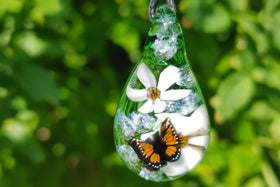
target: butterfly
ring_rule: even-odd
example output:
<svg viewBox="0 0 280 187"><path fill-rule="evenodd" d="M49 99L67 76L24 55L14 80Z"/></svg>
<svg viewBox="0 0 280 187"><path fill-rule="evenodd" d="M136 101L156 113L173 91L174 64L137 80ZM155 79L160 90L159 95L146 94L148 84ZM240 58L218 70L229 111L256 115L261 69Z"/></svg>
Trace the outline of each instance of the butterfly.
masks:
<svg viewBox="0 0 280 187"><path fill-rule="evenodd" d="M139 159L143 161L146 168L152 171L156 171L161 167L167 164L167 162L173 162L179 159L181 155L181 148L187 145L191 146L202 151L206 150L204 146L194 145L188 142L191 139L200 136L207 135L207 132L203 131L200 131L196 133L185 136L178 134L172 123L170 118L167 117L161 124L160 134L156 133L153 138L149 138L145 141L134 138L129 141L129 145L133 148L137 155Z"/></svg>

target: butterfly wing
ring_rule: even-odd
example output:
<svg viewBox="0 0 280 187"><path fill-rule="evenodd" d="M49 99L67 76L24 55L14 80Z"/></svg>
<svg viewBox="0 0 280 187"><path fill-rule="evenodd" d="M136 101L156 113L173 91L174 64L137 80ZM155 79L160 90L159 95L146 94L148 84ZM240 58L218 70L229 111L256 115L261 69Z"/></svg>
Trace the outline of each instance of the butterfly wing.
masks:
<svg viewBox="0 0 280 187"><path fill-rule="evenodd" d="M179 145L180 143L179 135L171 122L170 118L166 118L162 123L161 128L161 141L166 147L164 153L166 160L166 161L170 161L170 162L178 160L181 154L181 149Z"/></svg>
<svg viewBox="0 0 280 187"><path fill-rule="evenodd" d="M162 166L164 165L166 161L162 160L160 154L155 152L154 147L153 145L141 140L133 138L129 143L129 144L134 150L140 159L145 162L145 167L150 170L157 170Z"/></svg>

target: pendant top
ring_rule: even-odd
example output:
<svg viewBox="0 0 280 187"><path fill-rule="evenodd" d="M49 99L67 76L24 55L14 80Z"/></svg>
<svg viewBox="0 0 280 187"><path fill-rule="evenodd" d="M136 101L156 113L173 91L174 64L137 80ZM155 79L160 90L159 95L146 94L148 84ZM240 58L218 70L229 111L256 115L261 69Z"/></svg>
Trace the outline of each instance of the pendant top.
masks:
<svg viewBox="0 0 280 187"><path fill-rule="evenodd" d="M160 0L151 0L149 7L149 18L151 22L153 22L156 8L157 8L158 2ZM176 6L174 2L174 0L166 0L167 5L174 13L175 15L176 13Z"/></svg>

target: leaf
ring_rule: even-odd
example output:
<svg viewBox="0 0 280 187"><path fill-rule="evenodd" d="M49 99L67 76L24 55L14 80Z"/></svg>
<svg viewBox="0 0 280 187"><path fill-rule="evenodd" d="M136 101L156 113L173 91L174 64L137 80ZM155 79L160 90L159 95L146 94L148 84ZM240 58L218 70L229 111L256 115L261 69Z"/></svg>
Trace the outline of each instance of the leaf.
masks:
<svg viewBox="0 0 280 187"><path fill-rule="evenodd" d="M218 3L214 5L210 2L212 1L198 0L190 0L186 1L182 1L180 5L180 9L184 9L182 10L185 11L185 15L187 18L196 29L199 29L207 33L218 33L227 31L230 27L231 23L231 18L229 13L225 7L221 4Z"/></svg>
<svg viewBox="0 0 280 187"><path fill-rule="evenodd" d="M273 28L272 33L272 41L275 47L280 51L280 37L279 32L280 28L280 24L277 24L279 25L275 25Z"/></svg>
<svg viewBox="0 0 280 187"><path fill-rule="evenodd" d="M82 35L82 40L81 44L79 45L85 45L85 52L88 57L97 57L105 53L106 36L106 32L103 31L107 30L107 26L104 23L99 20L97 20L93 19L89 24L85 23L80 27L82 28L77 28L79 23L75 24L76 25L73 29L72 27L70 34L69 32L70 37L78 41L81 40L80 38L75 39L77 36ZM72 35L75 36L75 37L70 36ZM81 31L78 30L80 29Z"/></svg>
<svg viewBox="0 0 280 187"><path fill-rule="evenodd" d="M240 71L250 71L255 67L256 63L256 57L253 51L249 49L244 49L246 50L241 50L234 54L233 54L229 60L230 65L235 69L239 70Z"/></svg>
<svg viewBox="0 0 280 187"><path fill-rule="evenodd" d="M62 5L60 0L50 0L46 1L42 0L35 0L35 4L34 8L36 12L40 12L46 15L49 15L56 14L63 10L63 5Z"/></svg>
<svg viewBox="0 0 280 187"><path fill-rule="evenodd" d="M245 183L243 187L264 187L266 186L264 182L261 177L257 176L255 177L254 177L250 179Z"/></svg>
<svg viewBox="0 0 280 187"><path fill-rule="evenodd" d="M265 180L268 186L280 186L280 182L278 181L277 176L270 164L266 162L265 161L262 165L262 173Z"/></svg>
<svg viewBox="0 0 280 187"><path fill-rule="evenodd" d="M225 8L224 6L217 4L218 5L214 6L211 13L207 15L207 13L202 23L202 27L205 33L214 33L223 32L228 30L231 24L231 18L228 12Z"/></svg>
<svg viewBox="0 0 280 187"><path fill-rule="evenodd" d="M280 111L280 90L272 90L271 92L271 90L267 92L267 99L268 99L267 103L273 107L271 108L273 108L278 111Z"/></svg>
<svg viewBox="0 0 280 187"><path fill-rule="evenodd" d="M254 120L259 121L270 121L274 119L278 115L277 111L272 108L265 100L258 100L260 101L255 101L252 106L247 112L248 117Z"/></svg>
<svg viewBox="0 0 280 187"><path fill-rule="evenodd" d="M256 57L253 51L249 49L244 49L246 50L234 50L223 57L216 68L217 72L221 74L222 75L230 71L231 69L232 68L241 71L246 72L246 71L250 72L255 66L256 64Z"/></svg>
<svg viewBox="0 0 280 187"><path fill-rule="evenodd" d="M113 42L121 46L122 47L130 54L137 52L138 52L140 44L139 35L139 33L132 27L126 22L117 22L113 27L112 38Z"/></svg>
<svg viewBox="0 0 280 187"><path fill-rule="evenodd" d="M269 130L271 135L275 140L275 141L280 142L280 135L279 137L280 131L280 115L279 113L278 118L275 119L270 126Z"/></svg>
<svg viewBox="0 0 280 187"><path fill-rule="evenodd" d="M279 60L270 56L267 55L266 57L262 59L262 63L266 66L264 67L257 67L253 70L252 75L253 79L257 82L267 85L267 86L278 90L279 92L280 90L280 83L279 85L280 79L280 69Z"/></svg>
<svg viewBox="0 0 280 187"><path fill-rule="evenodd" d="M54 102L52 103L58 102L59 97L58 93L58 89L49 71L41 67L34 64L22 63L24 64L19 64L15 66L14 73L14 80L17 85L33 100L36 101L45 101Z"/></svg>
<svg viewBox="0 0 280 187"><path fill-rule="evenodd" d="M17 38L16 36L16 42L19 47L31 57L38 57L42 55L51 57L52 56L59 56L64 54L65 53L63 49L60 45L59 41L55 40L53 41L49 39L47 39L49 40L40 38L33 32L23 32L25 33L21 33Z"/></svg>
<svg viewBox="0 0 280 187"><path fill-rule="evenodd" d="M183 31L186 43L186 48L188 53L188 57L193 60L191 61L194 62L200 62L201 66L205 66L210 67L215 66L218 59L220 58L221 50L219 47L219 43L212 37L206 34L198 32L193 32L189 30L185 30ZM203 46L210 46L212 47L204 48L200 47Z"/></svg>
<svg viewBox="0 0 280 187"><path fill-rule="evenodd" d="M16 163L16 159L14 158L11 150L9 149L1 149L0 154L0 161L3 167L4 168L11 169L15 168Z"/></svg>
<svg viewBox="0 0 280 187"><path fill-rule="evenodd" d="M29 137L31 134L30 130L29 130L28 126L27 126L20 122L14 119L10 118L11 119L6 119L3 123L1 130L1 134L6 137L13 142L15 142L17 143L22 141Z"/></svg>
<svg viewBox="0 0 280 187"><path fill-rule="evenodd" d="M269 46L269 44L267 34L260 29L258 23L251 17L249 13L246 12L246 14L237 14L236 18L235 18L238 24L239 28L238 32L239 31L242 34L246 33L247 34L248 34L255 43L258 53L262 54L266 52L268 50Z"/></svg>
<svg viewBox="0 0 280 187"><path fill-rule="evenodd" d="M75 53L69 53L64 56L64 62L66 65L66 66L74 69L76 68L80 68L84 66L85 66L86 62L86 57L83 55L82 55Z"/></svg>
<svg viewBox="0 0 280 187"><path fill-rule="evenodd" d="M17 41L18 44L20 48L25 51L28 55L33 56L37 56L41 55L47 46L47 42L39 38L32 32L25 32L20 35Z"/></svg>
<svg viewBox="0 0 280 187"><path fill-rule="evenodd" d="M12 0L14 1L6 0L2 0L1 2L0 11L0 15L3 12L7 11L10 12L15 12L15 13L21 10L22 6L24 5L24 1L18 0Z"/></svg>
<svg viewBox="0 0 280 187"><path fill-rule="evenodd" d="M37 115L33 111L25 110L21 109L19 113L16 114L16 118L8 118L4 120L1 129L1 134L7 138L12 142L17 143L24 141L33 135L34 131L37 127L39 122L39 119Z"/></svg>
<svg viewBox="0 0 280 187"><path fill-rule="evenodd" d="M246 145L242 144L244 145L235 146L230 152L229 158L228 163L229 161L228 185L226 186L241 186L242 181L246 179L247 177L252 176L253 176L259 172L260 172L262 161L262 159L261 155L250 146Z"/></svg>
<svg viewBox="0 0 280 187"><path fill-rule="evenodd" d="M45 158L45 155L39 143L32 138L31 138L22 142L17 145L17 149L21 155L22 155L27 158L32 162L37 163L37 164L43 162Z"/></svg>
<svg viewBox="0 0 280 187"><path fill-rule="evenodd" d="M254 139L255 141L255 135L253 123L248 120L242 120L242 121L238 123L234 129L234 133L233 134L236 140L241 141L239 142L249 143L253 143Z"/></svg>
<svg viewBox="0 0 280 187"><path fill-rule="evenodd" d="M249 2L248 0L228 0L229 3L231 8L234 10L240 11L244 11L248 8Z"/></svg>
<svg viewBox="0 0 280 187"><path fill-rule="evenodd" d="M239 112L247 106L253 97L255 93L255 86L253 82L247 74L237 73L233 73L228 76L220 85L218 89L217 93L213 100L212 105L214 106L216 114L216 118L217 122L223 122L223 121L231 119L236 116L238 112Z"/></svg>
<svg viewBox="0 0 280 187"><path fill-rule="evenodd" d="M195 181L189 180L187 182L180 180L175 181L173 184L172 182L172 187L187 187L185 186L198 187L202 185L199 185L199 183Z"/></svg>

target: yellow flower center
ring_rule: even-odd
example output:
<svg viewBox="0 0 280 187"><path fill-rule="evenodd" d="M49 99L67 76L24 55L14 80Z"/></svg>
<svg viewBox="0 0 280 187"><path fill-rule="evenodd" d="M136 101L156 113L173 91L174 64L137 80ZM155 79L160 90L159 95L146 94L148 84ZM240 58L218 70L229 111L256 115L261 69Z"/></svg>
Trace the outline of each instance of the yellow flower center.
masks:
<svg viewBox="0 0 280 187"><path fill-rule="evenodd" d="M154 87L148 89L148 97L154 100L160 97L160 90L157 88L152 88Z"/></svg>

